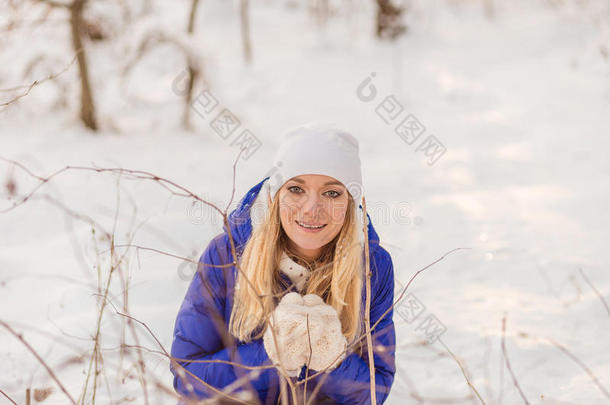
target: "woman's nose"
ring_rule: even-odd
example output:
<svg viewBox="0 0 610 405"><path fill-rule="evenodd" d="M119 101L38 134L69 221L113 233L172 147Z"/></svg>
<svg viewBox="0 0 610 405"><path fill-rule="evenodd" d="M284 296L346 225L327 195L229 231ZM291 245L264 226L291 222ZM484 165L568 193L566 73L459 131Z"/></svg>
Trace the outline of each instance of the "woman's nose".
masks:
<svg viewBox="0 0 610 405"><path fill-rule="evenodd" d="M320 197L314 194L314 195L307 196L306 200L301 208L303 214L309 214L309 218L314 218L321 212L322 206L321 202Z"/></svg>

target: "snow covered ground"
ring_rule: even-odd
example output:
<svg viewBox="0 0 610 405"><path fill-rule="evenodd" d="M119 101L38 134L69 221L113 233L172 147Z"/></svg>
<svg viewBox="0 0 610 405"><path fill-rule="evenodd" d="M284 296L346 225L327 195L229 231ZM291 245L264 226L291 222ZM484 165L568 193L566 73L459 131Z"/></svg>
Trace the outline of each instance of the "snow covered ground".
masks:
<svg viewBox="0 0 610 405"><path fill-rule="evenodd" d="M413 1L409 16L410 32L399 43L379 43L372 38L372 2L359 0L320 29L299 2L252 1L253 65L243 64L237 6L216 0L202 2L191 47L200 55L212 92L263 144L236 168L236 201L267 173L283 129L312 120L334 121L352 131L360 140L367 200L374 225L394 260L397 293L415 272L456 247L463 247L418 276L408 291L426 308L415 321L403 317L406 309L394 313L398 337L396 377L388 403L479 403L447 348L459 358L486 404L523 404L501 355L502 319L506 315L506 348L513 371L530 404L604 404L610 401L599 386L610 392L610 316L582 273L608 301L610 294L610 159L610 65L599 50L610 47L610 7L604 2L514 2L497 5L491 18L479 2ZM81 394L89 359L61 368L60 363L81 350L90 352L97 319L97 268L108 274L107 243L84 221L67 215L61 204L111 230L118 207L115 244L133 243L196 259L222 227L220 217L184 198L172 195L156 183L75 169L58 175L25 204L0 215L0 318L13 326L51 364L74 398ZM179 129L182 101L172 90L172 83L185 66L182 55L169 45L152 51L121 82L119 75L146 29L160 25L177 32L185 23L188 1L154 4L154 13L127 27L110 17L117 38L90 46L89 59L102 131L96 135L83 130L75 117L76 65L56 80L34 88L29 95L0 113L0 157L18 160L39 176L47 176L69 164L146 170L174 181L224 207L230 200L233 163L239 149L213 132L205 118L193 115L194 133ZM175 317L194 268L156 252L130 250L124 271L129 273L129 313L147 324L169 351ZM72 60L67 31L58 12L51 15L59 21L1 38L0 89L27 82L60 69ZM110 309L103 316L101 342L107 362L97 397L98 403L127 402L141 392L129 359L119 360L121 318ZM54 386L45 370L17 339L1 330L0 388L22 404L25 388ZM427 128L419 140L410 146L393 131L396 124L410 113ZM2 183L14 178L19 196L28 193L38 182L0 161ZM167 361L156 353L147 353L146 366L163 384L172 385ZM446 328L438 340L424 346L420 322L431 314ZM418 146L427 135L434 135L447 150L432 166ZM375 109L388 95L404 109L392 124L386 124ZM357 95L357 87L368 77L378 93L369 103ZM41 52L48 56L23 77L24 65ZM117 277L111 287L113 302L122 303L122 288ZM67 403L57 387L45 403ZM139 344L158 350L155 342L142 331ZM598 380L594 379L557 345L577 357ZM97 6L99 15L118 15L110 6ZM169 396L158 392L152 403L172 403ZM11 205L4 188L0 210ZM66 94L67 105L52 107Z"/></svg>

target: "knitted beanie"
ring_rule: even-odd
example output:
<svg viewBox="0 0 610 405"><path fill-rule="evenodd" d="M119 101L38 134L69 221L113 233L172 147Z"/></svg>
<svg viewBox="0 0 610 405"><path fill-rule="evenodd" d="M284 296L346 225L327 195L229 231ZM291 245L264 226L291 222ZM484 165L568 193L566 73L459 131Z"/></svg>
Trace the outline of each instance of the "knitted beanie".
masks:
<svg viewBox="0 0 610 405"><path fill-rule="evenodd" d="M298 175L315 174L330 176L341 182L347 189L354 200L356 208L360 205L363 192L361 165L358 140L351 134L330 124L310 123L288 130L285 134L274 158L273 165L274 174L270 177L270 190L272 199L285 182Z"/></svg>

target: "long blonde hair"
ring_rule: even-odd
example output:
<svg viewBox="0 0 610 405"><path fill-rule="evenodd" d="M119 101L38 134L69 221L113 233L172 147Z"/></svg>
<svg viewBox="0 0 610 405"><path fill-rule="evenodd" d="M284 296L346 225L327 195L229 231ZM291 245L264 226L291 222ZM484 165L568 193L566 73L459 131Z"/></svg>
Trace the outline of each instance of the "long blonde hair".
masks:
<svg viewBox="0 0 610 405"><path fill-rule="evenodd" d="M241 270L238 274L228 332L245 343L263 336L266 321L275 307L277 298L282 297L285 289L279 271L279 264L284 251L295 260L312 270L302 294L317 294L336 310L341 321L343 333L349 343L359 336L363 327L361 313L363 276L363 248L358 237L358 227L355 204L352 197L348 195L348 206L343 226L337 236L323 248L319 258L311 264L289 250L287 236L281 225L279 211L279 191L271 202L262 224L254 229L239 259Z"/></svg>

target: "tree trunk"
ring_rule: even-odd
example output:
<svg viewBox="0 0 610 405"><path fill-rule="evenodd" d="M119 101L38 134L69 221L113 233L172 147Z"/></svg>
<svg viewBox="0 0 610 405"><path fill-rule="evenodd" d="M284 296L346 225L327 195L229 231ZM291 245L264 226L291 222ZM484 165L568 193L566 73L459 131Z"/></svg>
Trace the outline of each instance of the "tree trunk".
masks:
<svg viewBox="0 0 610 405"><path fill-rule="evenodd" d="M189 14L189 19L187 31L191 35L194 31L194 22L197 11L198 3L199 5L199 0L192 0L191 6L191 10Z"/></svg>
<svg viewBox="0 0 610 405"><path fill-rule="evenodd" d="M97 124L95 116L95 108L90 84L85 50L83 46L81 37L82 17L82 11L86 0L74 0L70 7L72 42L74 50L77 54L77 59L81 85L81 106L80 117L84 124L93 131L97 131Z"/></svg>
<svg viewBox="0 0 610 405"><path fill-rule="evenodd" d="M195 82L199 76L199 72L194 63L189 55L187 55L188 72L189 74L187 87L185 97L185 108L183 116L183 127L188 130L192 129L190 116L192 96ZM187 29L187 33L191 36L194 32L194 27L197 10L199 4L199 0L192 0Z"/></svg>
<svg viewBox="0 0 610 405"><path fill-rule="evenodd" d="M315 10L316 18L318 26L324 26L327 22L330 12L328 0L316 0L315 5Z"/></svg>
<svg viewBox="0 0 610 405"><path fill-rule="evenodd" d="M193 94L194 84L199 75L199 71L191 64L190 57L187 56L188 64L188 72L189 74L187 87L185 97L185 108L183 116L183 127L188 130L190 130L193 128L191 122L191 115L190 113L191 109L191 105Z"/></svg>
<svg viewBox="0 0 610 405"><path fill-rule="evenodd" d="M251 47L249 26L248 7L248 0L241 0L240 14L241 20L242 41L243 45L244 57L246 63L250 64L252 59L252 52Z"/></svg>
<svg viewBox="0 0 610 405"><path fill-rule="evenodd" d="M381 39L384 38L389 38L393 40L406 31L406 27L400 20L402 14L404 10L403 8L392 4L391 0L376 0L377 6L376 36Z"/></svg>

